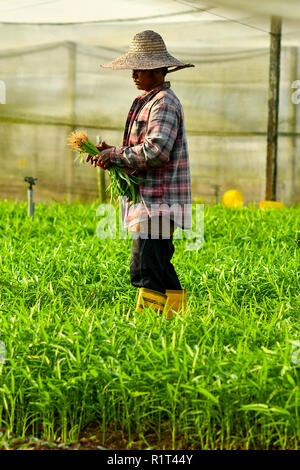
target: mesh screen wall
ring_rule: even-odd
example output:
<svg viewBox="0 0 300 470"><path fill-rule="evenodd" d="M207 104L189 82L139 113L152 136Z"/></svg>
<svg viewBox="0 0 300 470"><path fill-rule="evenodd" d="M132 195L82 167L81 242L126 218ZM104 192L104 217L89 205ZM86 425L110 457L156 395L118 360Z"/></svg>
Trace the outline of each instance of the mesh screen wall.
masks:
<svg viewBox="0 0 300 470"><path fill-rule="evenodd" d="M121 145L125 120L132 101L139 94L132 81L130 71L116 71L101 68L100 64L116 58L127 50L128 44L134 33L150 28L162 34L170 52L181 60L194 63L196 67L166 75L173 89L183 104L190 152L193 197L209 202L215 200L215 186L218 185L219 199L227 189L240 189L246 202L264 200L267 132L269 52L268 20L253 16L250 21L257 29L228 21L208 21L200 23L197 11L190 21L106 23L94 26L86 25L53 26L2 24L0 28L0 79L6 83L6 104L0 105L0 197L25 199L27 186L21 179L27 175L38 177L35 201L64 200L77 198L84 201L98 197L96 168L74 162L74 156L66 144L67 135L75 128L84 128L93 141L98 134L111 145ZM294 23L287 23L282 45L279 121L278 164L278 199L289 205L300 201L299 125L299 106L292 103L292 82L300 77L298 41Z"/></svg>

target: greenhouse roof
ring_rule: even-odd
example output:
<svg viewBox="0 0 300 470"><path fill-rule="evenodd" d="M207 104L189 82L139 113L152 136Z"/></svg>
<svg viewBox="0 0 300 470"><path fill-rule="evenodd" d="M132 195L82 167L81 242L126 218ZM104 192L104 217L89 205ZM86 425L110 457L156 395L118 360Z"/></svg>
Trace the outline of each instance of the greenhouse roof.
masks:
<svg viewBox="0 0 300 470"><path fill-rule="evenodd" d="M13 23L48 23L52 24L63 23L122 21L134 21L160 17L163 22L173 21L176 15L179 22L192 20L209 21L209 15L215 16L215 21L219 16L219 20L230 18L236 20L241 19L251 24L250 12L261 17L266 16L277 15L287 19L300 19L300 3L296 0L287 0L283 2L279 0L268 0L264 2L257 0L213 0L213 2L207 2L199 0L151 0L151 2L144 0L113 0L109 2L96 0L85 0L84 4L78 0L0 0L0 7L1 21Z"/></svg>
<svg viewBox="0 0 300 470"><path fill-rule="evenodd" d="M87 0L83 3L75 0L0 0L0 50L46 44L59 41L71 41L88 45L112 48L112 59L115 51L120 52L127 50L129 42L134 34L146 29L152 29L160 33L166 41L167 47L184 56L193 54L200 50L211 54L221 54L230 50L255 50L268 48L270 37L270 15L279 14L283 16L282 35L282 46L300 45L300 2L293 0L285 2L283 11L282 2L271 0L262 3L257 1L213 0L213 4L196 0L115 0L108 2L96 0Z"/></svg>

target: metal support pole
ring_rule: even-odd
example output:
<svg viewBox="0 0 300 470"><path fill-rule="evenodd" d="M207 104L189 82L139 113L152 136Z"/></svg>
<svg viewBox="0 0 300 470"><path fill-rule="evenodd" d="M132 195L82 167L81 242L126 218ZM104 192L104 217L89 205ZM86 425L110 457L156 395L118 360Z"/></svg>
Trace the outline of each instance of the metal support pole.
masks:
<svg viewBox="0 0 300 470"><path fill-rule="evenodd" d="M37 184L35 182L37 179L38 178L30 177L27 176L22 179L26 182L29 183L29 187L27 192L28 194L28 214L31 218L33 221L34 214L35 204L33 201L33 185Z"/></svg>
<svg viewBox="0 0 300 470"><path fill-rule="evenodd" d="M267 153L266 176L266 200L276 201L277 161L277 151L278 129L278 115L279 105L280 63L281 41L281 18L273 16L271 18L270 60L269 69L269 82L268 105L268 118L267 141Z"/></svg>
<svg viewBox="0 0 300 470"><path fill-rule="evenodd" d="M33 201L33 189L28 189L28 214L31 218L33 221L34 213L35 203Z"/></svg>
<svg viewBox="0 0 300 470"><path fill-rule="evenodd" d="M288 138L288 142L286 159L285 174L285 179L287 183L287 187L285 195L287 204L292 204L296 201L294 200L295 194L295 187L296 165L296 152L297 140L296 136L297 128L297 117L296 106L291 98L289 104L288 127L288 131L290 134ZM289 82L292 83L297 80L298 60L298 47L289 48L290 67L289 78Z"/></svg>

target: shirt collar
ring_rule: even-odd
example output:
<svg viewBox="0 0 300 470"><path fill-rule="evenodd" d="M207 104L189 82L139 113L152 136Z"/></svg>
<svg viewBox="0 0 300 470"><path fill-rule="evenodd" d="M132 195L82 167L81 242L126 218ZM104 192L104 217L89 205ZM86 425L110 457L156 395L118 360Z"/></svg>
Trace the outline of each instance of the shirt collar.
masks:
<svg viewBox="0 0 300 470"><path fill-rule="evenodd" d="M141 95L137 97L138 99L143 98L150 94L155 94L159 91L163 89L167 89L170 88L171 85L169 81L164 81L164 82L153 89L149 91L146 91Z"/></svg>

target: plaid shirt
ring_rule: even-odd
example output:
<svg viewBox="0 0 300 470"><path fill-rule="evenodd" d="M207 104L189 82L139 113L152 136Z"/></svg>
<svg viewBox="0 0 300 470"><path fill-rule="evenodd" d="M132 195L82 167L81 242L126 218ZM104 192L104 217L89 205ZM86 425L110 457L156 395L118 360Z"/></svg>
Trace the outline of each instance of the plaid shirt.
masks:
<svg viewBox="0 0 300 470"><path fill-rule="evenodd" d="M168 215L175 222L175 226L186 228L191 228L191 194L189 161L183 111L180 101L170 88L170 82L166 82L147 93L143 94L135 99L131 107L127 118L122 146L111 148L110 157L112 163L124 166L125 171L148 181L141 183L139 189L141 201L135 204L127 200L123 222L124 227L131 228L140 222L147 220L149 216Z"/></svg>

